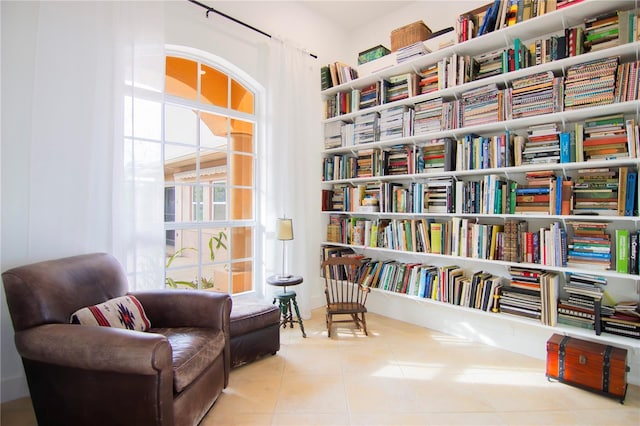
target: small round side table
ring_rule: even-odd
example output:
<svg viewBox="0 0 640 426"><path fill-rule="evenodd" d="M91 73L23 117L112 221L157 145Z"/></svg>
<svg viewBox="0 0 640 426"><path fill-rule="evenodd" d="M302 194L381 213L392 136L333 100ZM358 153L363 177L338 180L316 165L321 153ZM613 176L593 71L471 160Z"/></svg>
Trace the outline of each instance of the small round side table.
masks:
<svg viewBox="0 0 640 426"><path fill-rule="evenodd" d="M274 295L273 304L278 300L281 313L281 325L285 329L288 323L292 329L294 321L298 323L302 332L302 336L306 338L306 335L296 299L296 292L291 290L287 291L287 287L297 285L303 282L303 277L294 275L284 276L273 275L267 278L267 283L273 286L282 287L283 291ZM294 320L292 306L295 310L296 320Z"/></svg>

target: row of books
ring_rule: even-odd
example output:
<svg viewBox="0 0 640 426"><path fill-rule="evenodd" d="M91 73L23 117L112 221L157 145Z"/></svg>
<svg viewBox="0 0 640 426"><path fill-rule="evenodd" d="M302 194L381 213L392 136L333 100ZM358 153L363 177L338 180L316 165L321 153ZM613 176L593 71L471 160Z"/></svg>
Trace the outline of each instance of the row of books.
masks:
<svg viewBox="0 0 640 426"><path fill-rule="evenodd" d="M615 268L618 273L626 273L636 275L640 274L640 234L639 232L626 229L616 229L614 234L616 255L615 258Z"/></svg>
<svg viewBox="0 0 640 426"><path fill-rule="evenodd" d="M512 26L527 20L556 10L557 6L557 0L494 0L493 2L462 14L458 18L456 28L459 42L463 42L506 27Z"/></svg>
<svg viewBox="0 0 640 426"><path fill-rule="evenodd" d="M363 261L355 280L359 283L372 288L495 313L500 313L532 319L549 326L564 325L594 330L598 336L602 332L640 339L640 314L636 301L622 301L617 303L606 297L607 293L603 289L607 284L606 278L589 273L567 273L564 285L560 274L539 269L516 266L509 267L509 277L503 277L481 270L469 274L457 265L436 266L423 263L409 263L392 260L376 260L359 255L348 247L324 246L322 250L322 259L335 256L359 256Z"/></svg>
<svg viewBox="0 0 640 426"><path fill-rule="evenodd" d="M358 78L358 73L356 68L342 62L337 61L321 67L321 90L325 90L332 87L352 81Z"/></svg>
<svg viewBox="0 0 640 426"><path fill-rule="evenodd" d="M400 175L431 173L455 170L457 141L449 138L433 139L419 147L408 145L396 145L385 148L363 148L352 154L337 154L323 158L323 181L345 179Z"/></svg>
<svg viewBox="0 0 640 426"><path fill-rule="evenodd" d="M456 27L459 42L463 42L502 28L508 27L566 6L577 3L577 1L535 0L495 0L494 2L483 6L459 16ZM575 55L575 44L582 45L578 48L585 51L594 51L629 42L637 41L640 34L638 27L638 17L634 8L630 10L614 10L584 19L583 25L565 29L564 40L558 40L556 46L560 49L565 47ZM569 42L570 36L573 47L569 49ZM571 36L566 32L573 31ZM536 54L541 51L535 48Z"/></svg>
<svg viewBox="0 0 640 426"><path fill-rule="evenodd" d="M640 316L637 301L624 301L616 303L608 297L607 292L603 289L607 284L606 278L598 276L580 273L570 273L564 288L566 297L561 297L558 303L558 323L561 324L593 330L599 336L602 332L640 339Z"/></svg>
<svg viewBox="0 0 640 426"><path fill-rule="evenodd" d="M449 220L436 222L433 218L411 219L397 219L354 217L339 215L331 215L327 229L327 238L329 242L347 244L362 247L376 247L402 251L444 255L460 257L555 266L579 267L584 269L603 270L611 269L614 253L606 223L590 222L569 222L566 230L559 221L533 231L525 220L507 219L503 224L481 224L467 218L454 217ZM615 251L618 264L628 251ZM618 272L631 273L628 269ZM637 248L634 254L637 258Z"/></svg>
<svg viewBox="0 0 640 426"><path fill-rule="evenodd" d="M575 177L560 175L551 170L530 171L524 174L524 182L519 182L498 174L487 174L479 180L455 180L451 177L430 178L420 182L379 182L373 181L354 184L346 183L335 183L332 189L323 189L323 198L328 201L323 207L323 211L407 213L507 214L626 216L630 217L638 215L637 184L638 172L628 167L613 168L593 168L577 170ZM386 167L397 169L398 173L406 173L406 166L412 162L406 152L399 151L397 161L392 160L395 154L388 155L391 159ZM358 157L357 161L370 178L373 170L377 169L378 150L372 150L369 158ZM372 210L370 206L376 206L380 209Z"/></svg>
<svg viewBox="0 0 640 426"><path fill-rule="evenodd" d="M639 62L618 64L618 57L609 57L573 65L567 68L565 77L557 77L550 71L514 79L509 87L502 89L492 84L460 93L460 99L450 99L438 98L417 103L414 107L406 106L418 113L419 125L414 127L419 134L493 122L609 104L613 103L637 100L639 91L638 76ZM368 102L366 107L388 103L387 97L380 98L380 88L367 93L366 98L361 97L366 89L355 89L350 92L338 92L335 96L325 100L325 113L327 118L337 117L363 108L363 102ZM411 92L402 91L394 96L411 97ZM352 103L356 98L360 100L360 105Z"/></svg>
<svg viewBox="0 0 640 426"><path fill-rule="evenodd" d="M492 312L498 312L497 301L504 279L498 276L482 271L477 272L470 276L466 276L461 268L454 265L439 267L431 265L418 263L405 263L393 260L375 260L368 258L362 258L363 263L355 281L368 287L437 301ZM356 256L351 250L339 247L324 246L323 251L323 259L333 256Z"/></svg>
<svg viewBox="0 0 640 426"><path fill-rule="evenodd" d="M585 20L585 25L566 29L561 35L554 34L546 38L536 39L527 44L515 37L512 47L484 53L476 56L464 55L456 53L424 67L418 73L419 79L420 94L457 86L468 82L557 60L582 54L588 52L637 41L640 37L637 17L634 10L613 11L605 15Z"/></svg>
<svg viewBox="0 0 640 426"><path fill-rule="evenodd" d="M566 126L563 132L555 122L533 126L517 133L508 130L503 134L487 137L471 133L455 141L449 138L434 139L423 143L421 147L410 146L415 152L413 158L416 163L410 169L417 173L455 170L460 171L518 166L530 164L582 162L592 160L631 158L637 158L640 147L640 133L634 118L626 118L624 114L615 114L606 116L595 117ZM339 122L330 122L325 124L325 145L327 149L372 142L378 139L377 119L368 120L372 115L368 114L358 117L357 127ZM411 131L412 127L406 118L411 116L404 108L400 108L397 113L384 120L384 140L392 140ZM343 178L358 177L357 170L353 170L351 175L340 172L333 166L332 173ZM429 151L438 157L419 156L420 151ZM347 134L359 141L368 141L356 144L346 140ZM326 180L332 180L332 174L323 173ZM335 162L331 157L326 157L325 162ZM424 126L426 122L422 121L418 126Z"/></svg>
<svg viewBox="0 0 640 426"><path fill-rule="evenodd" d="M547 229L543 227L535 231L529 230L527 221L515 219L505 220L504 224L480 224L466 218L456 218L443 222L436 222L432 219L373 219L332 215L327 230L327 241L369 247L377 247L405 251L447 255L480 259L530 263L551 266L572 266L584 269L603 270L615 269L619 273L639 275L638 233L619 229L615 231L615 252L605 223L591 222L569 222L567 232L558 221L551 223Z"/></svg>
<svg viewBox="0 0 640 426"><path fill-rule="evenodd" d="M506 314L538 320L545 325L553 326L557 325L557 304L559 288L559 277L556 273L527 268L515 267L509 267L510 277L509 286L503 287L499 298L499 311Z"/></svg>
<svg viewBox="0 0 640 426"><path fill-rule="evenodd" d="M615 10L596 16L585 19L582 25L565 29L562 34L554 34L544 39L536 39L526 45L516 38L512 47L499 51L490 52L474 57L455 55L440 61L437 65L428 65L419 75L426 74L436 69L440 75L440 89L497 74L516 70L592 51L600 50L640 40L640 18L634 8L630 10ZM457 24L459 42L509 26L556 9L555 0L494 0L495 4L488 4L470 12L460 15ZM358 70L342 62L334 62L321 67L321 89L324 90L358 79ZM430 52L423 42L403 48L398 54L397 63L402 62ZM427 93L428 89L424 91L419 90L413 94ZM426 82L420 82L420 86L431 84ZM446 79L442 78L445 72L449 75ZM554 4L545 5L550 1Z"/></svg>

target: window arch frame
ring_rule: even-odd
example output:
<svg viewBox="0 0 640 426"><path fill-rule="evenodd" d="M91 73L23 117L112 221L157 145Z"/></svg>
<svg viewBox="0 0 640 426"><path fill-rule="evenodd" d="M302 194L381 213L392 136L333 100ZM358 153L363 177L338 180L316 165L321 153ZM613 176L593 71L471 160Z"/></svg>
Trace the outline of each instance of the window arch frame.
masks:
<svg viewBox="0 0 640 426"><path fill-rule="evenodd" d="M265 90L263 86L241 69L223 58L202 50L176 45L165 45L165 57L176 57L197 62L199 74L201 64L225 74L228 78L228 97L234 80L253 95L253 114L231 109L230 100L225 108L204 102L200 98L200 78L197 79L197 100L182 98L166 93L166 84L163 88L162 97L162 161L165 165L165 129L166 125L165 108L170 105L192 108L198 111L197 127L201 126L200 112L222 115L232 121L236 119L253 123L252 142L253 147L251 156L253 165L251 185L252 213L250 219L235 220L230 218L230 201L227 197L225 220L214 220L213 212L201 221L189 221L188 223L164 222L165 234L172 230L198 230L198 246L202 248L202 230L215 226L230 230L250 227L251 243L251 252L248 258L234 259L232 254L227 260L215 261L207 265L224 264L231 270L236 262L251 262L250 289L245 289L238 293L234 293L233 278L230 273L225 286L226 291L233 294L261 292L261 287L255 284L261 282L262 246L260 237L260 188L258 184L261 166L261 155L265 137ZM199 160L196 160L196 187L213 196L213 184L209 186L200 183ZM197 265L196 288L202 288L203 266L202 255L199 255ZM227 173L225 188L227 196L233 187ZM232 236L227 236L228 252L231 254L233 250ZM213 209L213 198L199 201ZM226 152L228 157L233 151L229 144L230 137L228 133ZM169 267L165 267L165 279L168 275ZM165 179L165 191L170 185ZM177 182L172 181L173 188ZM197 148L201 147L198 140ZM212 181L219 182L219 178ZM247 189L243 186L238 188Z"/></svg>

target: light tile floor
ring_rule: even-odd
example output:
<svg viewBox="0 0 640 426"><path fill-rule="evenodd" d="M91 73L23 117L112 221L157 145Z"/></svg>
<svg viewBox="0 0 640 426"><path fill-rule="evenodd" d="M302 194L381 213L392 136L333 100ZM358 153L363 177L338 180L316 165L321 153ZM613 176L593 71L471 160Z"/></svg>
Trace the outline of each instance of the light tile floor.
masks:
<svg viewBox="0 0 640 426"><path fill-rule="evenodd" d="M332 339L327 338L323 310L316 310L305 325L308 337L303 339L298 327L281 331L281 349L276 356L269 356L251 364L232 370L229 386L202 422L201 426L224 425L598 425L640 425L640 387L630 385L624 405L613 399L545 379L545 361L504 351L377 315L368 313L369 337L365 336L349 324L337 324ZM28 398L2 404L1 424L15 426L36 425Z"/></svg>

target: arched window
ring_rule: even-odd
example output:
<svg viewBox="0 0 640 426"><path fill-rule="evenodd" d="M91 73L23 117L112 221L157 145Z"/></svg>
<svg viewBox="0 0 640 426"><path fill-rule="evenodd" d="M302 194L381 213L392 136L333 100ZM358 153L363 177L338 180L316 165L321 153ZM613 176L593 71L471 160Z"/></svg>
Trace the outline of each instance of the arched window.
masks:
<svg viewBox="0 0 640 426"><path fill-rule="evenodd" d="M165 91L162 103L163 119L163 155L165 190L164 208L166 237L166 286L173 288L198 288L229 292L235 294L253 290L255 267L256 187L256 110L258 92L254 86L224 64L179 52L170 52L166 57Z"/></svg>

